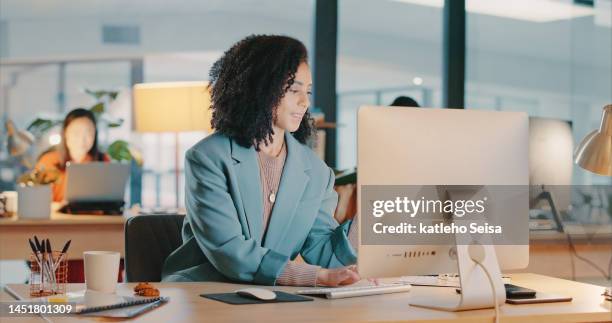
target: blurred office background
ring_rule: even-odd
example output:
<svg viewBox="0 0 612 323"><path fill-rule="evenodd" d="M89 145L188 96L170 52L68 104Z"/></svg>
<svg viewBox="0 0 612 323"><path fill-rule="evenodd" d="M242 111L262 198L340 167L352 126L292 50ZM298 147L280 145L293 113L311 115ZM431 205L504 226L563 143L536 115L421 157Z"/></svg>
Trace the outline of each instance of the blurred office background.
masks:
<svg viewBox="0 0 612 323"><path fill-rule="evenodd" d="M174 206L174 134L139 134L132 128L131 84L143 82L206 80L212 63L234 42L252 33L287 34L304 42L313 54L316 0L205 0L134 0L128 1L106 0L72 1L0 0L0 103L3 123L9 117L21 130L38 116L62 116L75 107L92 105L91 99L83 90L119 90L120 94L110 107L110 115L126 120L120 128L101 129L102 146L118 138L127 140L143 152L144 163L140 203L145 206ZM466 0L465 108L507 111L525 111L531 116L571 121L574 146L589 132L599 126L603 106L612 102L612 0ZM339 0L337 10L337 141L333 149L336 169L348 169L356 166L356 111L361 104L388 105L397 95L410 95L424 107L441 107L443 103L443 0ZM574 166L571 183L584 185L599 184L610 185L610 178L595 175ZM9 164L9 158L3 144L0 154L2 189L9 189L18 174ZM181 155L206 133L179 133ZM49 146L49 138L43 138L36 149L42 150ZM180 200L184 197L181 183Z"/></svg>

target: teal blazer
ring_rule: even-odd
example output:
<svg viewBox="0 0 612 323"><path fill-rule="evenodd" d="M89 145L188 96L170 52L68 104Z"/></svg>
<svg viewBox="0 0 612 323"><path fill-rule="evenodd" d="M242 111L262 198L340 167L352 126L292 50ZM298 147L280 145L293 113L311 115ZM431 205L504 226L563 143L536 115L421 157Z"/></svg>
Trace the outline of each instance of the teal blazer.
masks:
<svg viewBox="0 0 612 323"><path fill-rule="evenodd" d="M273 286L289 260L301 255L306 262L328 268L350 265L356 263L356 255L347 238L348 222L340 227L333 217L337 201L337 195L333 188L335 179L332 170L308 147L300 143L289 132L285 135L287 155L275 203L271 215L267 232L262 241L263 219L263 196L255 147L245 148L226 136L216 133L207 137L187 151L185 168L187 213L182 232L183 244L166 259L162 271L162 281L236 281Z"/></svg>

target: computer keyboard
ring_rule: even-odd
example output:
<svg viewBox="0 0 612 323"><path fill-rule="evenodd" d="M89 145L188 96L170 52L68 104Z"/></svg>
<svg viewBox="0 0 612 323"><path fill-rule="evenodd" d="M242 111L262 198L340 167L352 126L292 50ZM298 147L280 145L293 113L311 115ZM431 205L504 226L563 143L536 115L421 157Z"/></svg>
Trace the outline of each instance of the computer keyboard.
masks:
<svg viewBox="0 0 612 323"><path fill-rule="evenodd" d="M296 294L315 296L324 296L329 299L334 299L363 296L384 294L404 292L410 291L412 285L401 283L396 283L392 284L384 284L360 286L341 287L331 288L317 288L298 290Z"/></svg>
<svg viewBox="0 0 612 323"><path fill-rule="evenodd" d="M458 277L444 276L402 276L399 281L417 286L429 286L448 287L452 287L459 288L460 286Z"/></svg>
<svg viewBox="0 0 612 323"><path fill-rule="evenodd" d="M399 281L406 284L410 284L416 286L430 286L445 287L449 287L460 288L459 278L457 274L441 274L433 276L432 275L418 276L402 276ZM505 283L511 283L510 278L503 276L502 278Z"/></svg>

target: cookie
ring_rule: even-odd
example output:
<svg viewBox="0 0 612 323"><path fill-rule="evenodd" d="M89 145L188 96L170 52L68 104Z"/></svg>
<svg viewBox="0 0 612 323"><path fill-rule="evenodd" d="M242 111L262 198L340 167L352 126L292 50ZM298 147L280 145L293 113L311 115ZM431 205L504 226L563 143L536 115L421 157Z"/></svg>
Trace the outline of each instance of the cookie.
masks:
<svg viewBox="0 0 612 323"><path fill-rule="evenodd" d="M160 293L158 289L154 288L149 288L151 289L142 289L136 293L138 296L151 297L156 297L160 296Z"/></svg>
<svg viewBox="0 0 612 323"><path fill-rule="evenodd" d="M139 296L152 297L158 297L160 294L159 290L157 289L151 284L147 282L143 282L137 284L134 289L134 293Z"/></svg>
<svg viewBox="0 0 612 323"><path fill-rule="evenodd" d="M151 284L147 282L141 282L136 285L134 289L134 292L137 293L141 290L150 289L154 289L155 287Z"/></svg>

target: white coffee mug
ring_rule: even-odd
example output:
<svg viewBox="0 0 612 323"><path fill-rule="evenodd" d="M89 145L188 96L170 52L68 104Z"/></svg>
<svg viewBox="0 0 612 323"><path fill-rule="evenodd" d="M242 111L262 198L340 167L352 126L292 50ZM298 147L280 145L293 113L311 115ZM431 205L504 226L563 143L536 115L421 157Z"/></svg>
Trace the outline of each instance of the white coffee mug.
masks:
<svg viewBox="0 0 612 323"><path fill-rule="evenodd" d="M16 191L5 191L1 193L3 194L6 199L4 207L5 207L6 216L12 216L18 212L18 195Z"/></svg>
<svg viewBox="0 0 612 323"><path fill-rule="evenodd" d="M85 281L87 290L91 290L106 293L115 293L119 272L120 256L120 252L104 251L85 251L83 254L84 263Z"/></svg>

